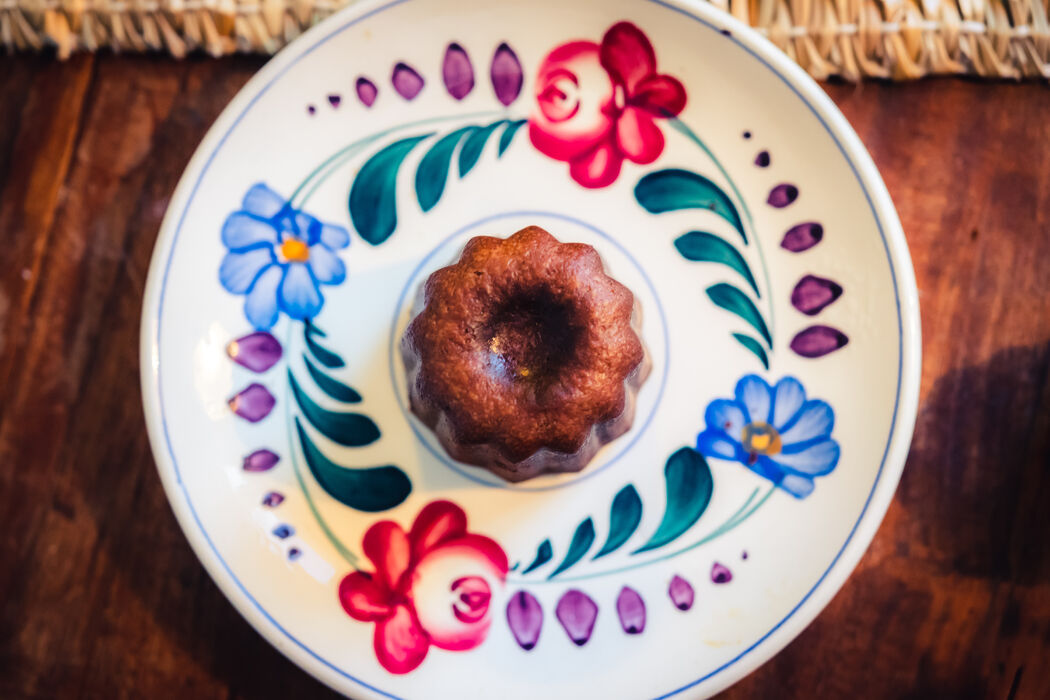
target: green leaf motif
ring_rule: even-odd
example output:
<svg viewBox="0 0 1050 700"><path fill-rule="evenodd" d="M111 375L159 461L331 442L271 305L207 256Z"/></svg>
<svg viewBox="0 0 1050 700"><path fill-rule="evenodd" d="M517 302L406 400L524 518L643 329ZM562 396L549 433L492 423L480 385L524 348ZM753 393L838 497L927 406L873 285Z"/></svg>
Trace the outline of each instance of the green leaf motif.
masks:
<svg viewBox="0 0 1050 700"><path fill-rule="evenodd" d="M546 539L538 546L534 561L521 573L527 574L545 564L553 558L553 549L550 540Z"/></svg>
<svg viewBox="0 0 1050 700"><path fill-rule="evenodd" d="M287 377L295 399L305 417L317 430L338 444L350 447L361 447L375 442L380 436L380 431L374 422L368 417L359 413L330 411L318 405L302 390L290 369Z"/></svg>
<svg viewBox="0 0 1050 700"><path fill-rule="evenodd" d="M305 460L314 478L324 491L343 504L360 511L375 512L387 510L401 504L411 492L411 482L402 470L393 465L362 468L346 468L334 463L323 454L310 439L297 417L296 427Z"/></svg>
<svg viewBox="0 0 1050 700"><path fill-rule="evenodd" d="M506 128L501 135L498 144L497 158L501 157L510 145L515 135L519 129L527 123L527 120L520 120L509 122Z"/></svg>
<svg viewBox="0 0 1050 700"><path fill-rule="evenodd" d="M360 394L352 388L334 378L330 377L312 363L307 355L303 355L304 362L311 377L318 387L331 397L339 401L347 403L358 403L362 401Z"/></svg>
<svg viewBox="0 0 1050 700"><path fill-rule="evenodd" d="M734 286L727 283L720 283L708 287L706 292L711 301L716 305L740 317L757 330L765 340L768 346L772 347L772 339L767 326L762 316L750 298Z"/></svg>
<svg viewBox="0 0 1050 700"><path fill-rule="evenodd" d="M465 134L476 131L479 127L470 126L456 130L439 139L427 152L421 160L415 175L415 188L418 201L423 211L428 212L437 204L443 194L454 151Z"/></svg>
<svg viewBox="0 0 1050 700"><path fill-rule="evenodd" d="M692 527L707 508L713 493L713 478L709 467L704 458L695 450L689 447L683 447L674 453L667 461L664 470L667 500L665 513L656 531L644 545L632 553L636 554L663 547L676 539Z"/></svg>
<svg viewBox="0 0 1050 700"><path fill-rule="evenodd" d="M651 213L658 214L666 212L687 209L701 209L711 211L729 222L740 234L746 245L748 241L742 222L735 206L725 192L710 180L699 174L679 169L667 169L645 175L636 185L635 196L640 205Z"/></svg>
<svg viewBox="0 0 1050 700"><path fill-rule="evenodd" d="M459 153L458 165L460 178L465 177L474 167L477 163L489 138L495 130L499 128L504 122L500 120L487 126L474 129L466 139Z"/></svg>
<svg viewBox="0 0 1050 700"><path fill-rule="evenodd" d="M732 336L744 347L756 355L762 363L765 369L769 369L769 363L767 354L761 344L753 338L745 334L739 333L732 333Z"/></svg>
<svg viewBox="0 0 1050 700"><path fill-rule="evenodd" d="M740 253L731 245L719 237L710 233L701 231L691 231L681 236L673 242L675 247L682 256L690 261L719 263L727 266L739 273L749 284L760 299L760 294L756 282L748 265Z"/></svg>
<svg viewBox="0 0 1050 700"><path fill-rule="evenodd" d="M352 222L361 237L372 245L379 245L392 235L397 226L396 197L396 184L398 172L405 158L419 142L432 134L405 138L387 146L375 154L364 164L354 180L349 196L348 206Z"/></svg>
<svg viewBox="0 0 1050 700"><path fill-rule="evenodd" d="M596 560L619 549L636 530L641 520L643 507L642 502L634 486L629 484L619 491L614 498L610 510L610 529L605 543L601 549L592 559Z"/></svg>
<svg viewBox="0 0 1050 700"><path fill-rule="evenodd" d="M595 539L595 531L592 518L588 517L577 528L570 543L569 548L563 560L556 570L548 576L548 580L552 579L577 563L589 550Z"/></svg>
<svg viewBox="0 0 1050 700"><path fill-rule="evenodd" d="M345 366L345 363L339 355L329 350L318 343L314 340L313 336L325 337L325 333L314 325L306 325L304 333L304 341L311 354L322 364L329 369L337 369Z"/></svg>

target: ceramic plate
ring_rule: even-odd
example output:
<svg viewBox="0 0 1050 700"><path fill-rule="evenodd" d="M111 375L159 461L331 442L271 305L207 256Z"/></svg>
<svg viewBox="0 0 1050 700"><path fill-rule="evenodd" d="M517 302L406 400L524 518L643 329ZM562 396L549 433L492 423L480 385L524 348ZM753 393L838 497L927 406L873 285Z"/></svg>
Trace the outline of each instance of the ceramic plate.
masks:
<svg viewBox="0 0 1050 700"><path fill-rule="evenodd" d="M917 293L905 240L885 187L853 131L818 87L772 45L709 6L683 0L564 2L395 0L358 2L301 38L263 69L228 107L197 151L170 205L151 268L143 319L142 361L146 413L160 473L175 513L202 562L240 612L283 653L330 686L357 697L534 698L702 696L722 689L770 657L808 624L842 584L872 538L899 479L916 412L920 356ZM585 470L513 484L448 458L429 430L410 414L399 342L420 284L477 234L505 237L528 224L598 249L610 274L633 290L643 309L643 336L654 363L630 431L603 448Z"/></svg>

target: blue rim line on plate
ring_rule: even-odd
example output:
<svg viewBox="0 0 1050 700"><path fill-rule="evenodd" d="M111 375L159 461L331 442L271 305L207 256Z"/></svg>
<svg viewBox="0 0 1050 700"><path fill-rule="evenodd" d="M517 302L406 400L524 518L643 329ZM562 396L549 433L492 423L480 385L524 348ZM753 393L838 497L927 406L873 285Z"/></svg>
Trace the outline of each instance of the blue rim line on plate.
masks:
<svg viewBox="0 0 1050 700"><path fill-rule="evenodd" d="M350 674L319 655L294 636L272 617L248 591L223 558L205 529L182 481L164 412L163 391L159 367L164 301L171 264L171 252L175 247L189 208L196 195L203 177L235 128L270 87L298 62L346 30L389 9L407 3L412 0L392 0L344 23L320 39L276 73L251 99L222 136L200 171L180 214L168 251L158 299L155 346L157 350L156 386L159 412L168 454L174 468L175 478L195 523L220 564L238 588L264 618L292 642L317 661L338 674L380 695L391 698L398 697ZM898 375L890 430L873 486L848 536L825 571L813 586L784 618L738 655L698 679L657 697L661 700L680 693L712 678L741 660L782 627L813 595L830 573L851 541L866 513L881 479L894 434L899 410L903 377L903 345L904 329L896 270L880 217L864 181L842 143L815 107L781 72L748 46L738 40L735 34L723 35L721 27L665 0L644 0L693 20L744 50L779 78L801 101L819 121L849 165L863 192L873 215L886 252L893 284L898 326ZM746 31L729 17L722 20L739 31Z"/></svg>

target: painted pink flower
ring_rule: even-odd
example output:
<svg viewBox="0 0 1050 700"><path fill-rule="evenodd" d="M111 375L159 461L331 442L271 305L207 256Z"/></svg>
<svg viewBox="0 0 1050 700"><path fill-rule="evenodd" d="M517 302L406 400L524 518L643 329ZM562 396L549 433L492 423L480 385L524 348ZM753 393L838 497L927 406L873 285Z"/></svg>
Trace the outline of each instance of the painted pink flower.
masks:
<svg viewBox="0 0 1050 700"><path fill-rule="evenodd" d="M655 51L644 33L630 22L619 22L607 31L600 44L588 41L575 41L557 47L546 56L539 70L536 86L537 108L530 120L530 137L535 147L550 158L569 162L571 177L586 188L602 188L616 181L625 158L640 164L652 163L662 153L665 143L663 135L655 120L677 116L687 103L685 89L675 77L657 73Z"/></svg>
<svg viewBox="0 0 1050 700"><path fill-rule="evenodd" d="M422 663L431 645L447 650L460 651L475 648L486 638L490 622L489 610L493 587L503 585L508 569L508 560L502 548L491 538L468 532L466 515L460 507L448 501L435 501L422 508L408 533L393 521L381 521L371 526L363 538L362 549L375 568L375 572L353 571L339 585L339 597L344 610L355 620L375 623L374 648L379 664L392 673L402 674L412 671Z"/></svg>

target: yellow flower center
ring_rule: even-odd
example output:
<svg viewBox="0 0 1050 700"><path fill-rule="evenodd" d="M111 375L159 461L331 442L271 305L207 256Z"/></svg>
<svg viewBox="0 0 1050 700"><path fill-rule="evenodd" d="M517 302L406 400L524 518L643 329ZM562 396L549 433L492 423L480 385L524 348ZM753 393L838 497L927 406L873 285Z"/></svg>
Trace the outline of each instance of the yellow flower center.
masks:
<svg viewBox="0 0 1050 700"><path fill-rule="evenodd" d="M281 255L286 261L302 263L308 261L310 256L308 244L296 238L289 238L281 244Z"/></svg>
<svg viewBox="0 0 1050 700"><path fill-rule="evenodd" d="M771 456L781 452L782 446L780 435L774 427L764 422L748 423L743 430L741 440L743 448L754 460L759 455Z"/></svg>

